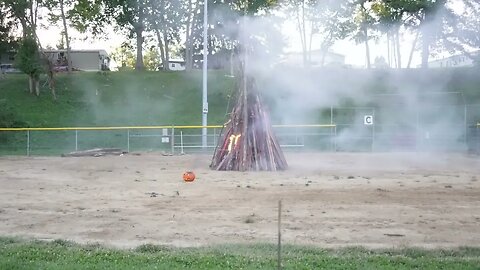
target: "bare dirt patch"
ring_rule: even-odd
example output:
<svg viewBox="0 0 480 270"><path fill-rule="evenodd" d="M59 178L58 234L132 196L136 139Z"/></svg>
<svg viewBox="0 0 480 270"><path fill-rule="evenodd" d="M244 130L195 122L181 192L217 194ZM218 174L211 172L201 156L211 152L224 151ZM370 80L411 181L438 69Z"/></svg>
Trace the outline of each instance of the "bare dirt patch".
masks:
<svg viewBox="0 0 480 270"><path fill-rule="evenodd" d="M360 245L374 248L416 246L431 248L435 247L480 246L480 182L476 180L480 174L480 158L440 153L435 155L346 153L324 154L287 154L291 169L285 172L218 172L207 169L211 156L202 155L170 156L143 154L113 157L86 157L72 158L50 157L0 157L0 235L14 235L44 239L65 239L86 243L95 242L120 247L131 247L146 243L186 246L232 243L276 242L277 201L283 199L283 230L284 243L314 245L326 247ZM181 176L185 170L193 170L198 177L194 183L184 183Z"/></svg>

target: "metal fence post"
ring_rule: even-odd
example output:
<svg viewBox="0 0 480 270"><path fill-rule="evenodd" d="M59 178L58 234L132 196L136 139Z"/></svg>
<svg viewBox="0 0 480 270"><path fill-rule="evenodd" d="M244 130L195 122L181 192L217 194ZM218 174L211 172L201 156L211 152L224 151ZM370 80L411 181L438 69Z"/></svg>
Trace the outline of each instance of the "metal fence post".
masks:
<svg viewBox="0 0 480 270"><path fill-rule="evenodd" d="M213 128L213 144L216 144L217 140L216 139L216 128Z"/></svg>
<svg viewBox="0 0 480 270"><path fill-rule="evenodd" d="M373 108L372 114L374 121L372 127L372 141L371 152L374 152L375 148L375 127L377 120L376 122L375 115L375 108Z"/></svg>
<svg viewBox="0 0 480 270"><path fill-rule="evenodd" d="M31 131L27 130L27 156L30 156L30 132Z"/></svg>
<svg viewBox="0 0 480 270"><path fill-rule="evenodd" d="M127 152L130 152L130 131L131 130L127 129Z"/></svg>
<svg viewBox="0 0 480 270"><path fill-rule="evenodd" d="M468 132L467 115L467 105L465 102L464 107L464 126L465 132L464 141L466 148L467 146L467 136Z"/></svg>
<svg viewBox="0 0 480 270"><path fill-rule="evenodd" d="M172 126L171 131L171 154L174 155L174 147L175 145L174 146L175 132L174 134L175 130L174 126Z"/></svg>
<svg viewBox="0 0 480 270"><path fill-rule="evenodd" d="M335 124L334 131L334 139L333 137L334 145L334 152L337 152L337 140L336 142L337 138L337 127Z"/></svg>
<svg viewBox="0 0 480 270"><path fill-rule="evenodd" d="M75 151L78 151L78 130L75 130Z"/></svg>

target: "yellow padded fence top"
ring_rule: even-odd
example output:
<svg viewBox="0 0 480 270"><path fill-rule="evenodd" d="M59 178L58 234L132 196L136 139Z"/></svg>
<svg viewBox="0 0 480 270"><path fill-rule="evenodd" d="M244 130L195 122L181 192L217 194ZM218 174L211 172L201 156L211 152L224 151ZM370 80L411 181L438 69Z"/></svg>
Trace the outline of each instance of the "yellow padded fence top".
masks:
<svg viewBox="0 0 480 270"><path fill-rule="evenodd" d="M127 130L150 129L184 129L217 128L222 128L222 125L200 126L196 126L192 125L190 126L186 125L182 126L168 126L138 126L116 127L65 127L27 128L0 128L0 131L60 131L83 130ZM320 125L316 125L312 124L313 125L273 125L273 127L284 128L296 128L307 127L312 128L316 127L321 128L333 128L337 126L333 124ZM480 122L478 125L480 126Z"/></svg>

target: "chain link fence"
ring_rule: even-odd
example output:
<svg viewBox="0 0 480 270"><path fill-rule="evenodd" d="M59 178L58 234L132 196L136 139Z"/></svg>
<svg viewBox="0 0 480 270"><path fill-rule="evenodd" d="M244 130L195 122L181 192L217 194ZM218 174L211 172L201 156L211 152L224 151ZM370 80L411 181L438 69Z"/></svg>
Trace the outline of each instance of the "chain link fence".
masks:
<svg viewBox="0 0 480 270"><path fill-rule="evenodd" d="M99 148L118 148L128 152L145 151L158 151L172 154L205 152L212 153L215 148L222 130L222 126L208 126L207 147L202 147L202 126L153 126L151 127L110 127L88 128L38 128L0 129L0 154L7 155L58 155L71 152ZM335 151L336 125L296 125L294 126L274 126L277 137L282 147L286 150L299 150L303 149Z"/></svg>
<svg viewBox="0 0 480 270"><path fill-rule="evenodd" d="M273 128L282 147L285 151L392 151L443 151L480 152L480 104L476 105L441 105L406 110L399 105L376 107L339 107L326 109L324 120L332 123L323 125L278 125ZM182 153L213 152L222 131L222 126L208 126L207 147L202 148L202 126L150 126L145 127L61 128L22 128L16 129L0 128L0 155L53 155L97 148L118 148L128 152L143 151L157 151L176 154Z"/></svg>

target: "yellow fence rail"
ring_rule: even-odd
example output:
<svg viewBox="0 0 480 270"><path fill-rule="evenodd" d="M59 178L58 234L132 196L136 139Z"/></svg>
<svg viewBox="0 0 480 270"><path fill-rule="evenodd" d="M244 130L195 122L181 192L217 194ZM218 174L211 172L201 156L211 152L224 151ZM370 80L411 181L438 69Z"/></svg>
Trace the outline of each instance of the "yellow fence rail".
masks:
<svg viewBox="0 0 480 270"><path fill-rule="evenodd" d="M88 130L127 130L150 129L168 129L172 128L179 129L184 129L217 128L221 128L224 126L220 125L201 126L189 125L178 126L172 125L163 125L161 126L128 126L120 127L122 126L114 127L116 126L108 127L49 127L41 128L43 127L33 128L0 128L0 131L51 131ZM334 128L337 126L333 124L318 125L314 124L307 124L303 125L273 125L273 127L280 128L298 128L307 127L312 128L316 127L323 128Z"/></svg>
<svg viewBox="0 0 480 270"><path fill-rule="evenodd" d="M57 132L74 132L73 144L76 152L79 148L80 137L83 136L81 131L110 131L125 132L126 138L126 148L129 153L131 138L146 137L162 137L162 142L170 145L172 154L176 148L180 148L182 154L185 148L214 148L217 144L211 144L206 146L198 145L190 140L203 135L194 135L189 132L184 132L188 130L200 129L204 128L213 129L212 133L207 135L215 141L220 134L218 129L222 129L225 125L211 125L207 126L195 125L159 125L157 126L114 126L92 127L34 127L12 128L0 128L0 132L24 132L26 136L26 152L29 156L33 148L32 143L39 142L31 139L41 133L50 131ZM315 134L321 136L329 136L335 139L338 127L334 124L295 124L293 125L273 125L274 128L289 128L297 130L303 128L327 128L332 131L324 134ZM293 134L282 134L285 136L295 136L294 143L285 143L282 147L304 147L303 142L300 142L301 133L294 132ZM142 130L146 132L148 130L163 130L162 134L142 134ZM332 148L336 149L336 142L333 141ZM184 139L188 139L189 143L184 143ZM179 138L180 143L177 142Z"/></svg>

